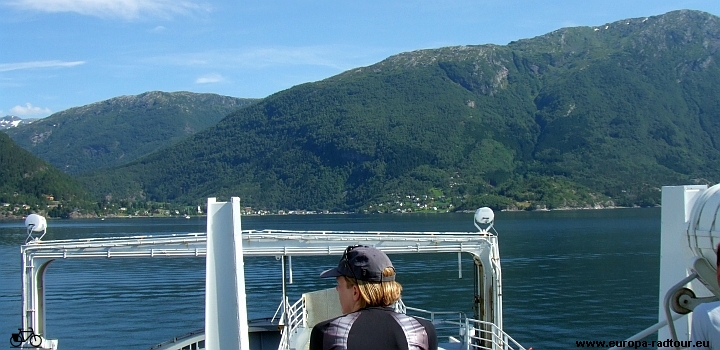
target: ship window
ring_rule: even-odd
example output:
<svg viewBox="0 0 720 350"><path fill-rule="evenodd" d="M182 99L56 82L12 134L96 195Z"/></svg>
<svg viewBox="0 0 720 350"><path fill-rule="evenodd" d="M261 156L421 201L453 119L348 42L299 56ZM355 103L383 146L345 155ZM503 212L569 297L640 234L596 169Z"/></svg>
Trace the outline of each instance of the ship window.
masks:
<svg viewBox="0 0 720 350"><path fill-rule="evenodd" d="M198 342L198 349L205 349L205 340L202 340Z"/></svg>
<svg viewBox="0 0 720 350"><path fill-rule="evenodd" d="M197 343L193 343L192 345L191 343L191 346L190 350L197 350Z"/></svg>
<svg viewBox="0 0 720 350"><path fill-rule="evenodd" d="M190 346L189 345L184 347L183 346L182 350L190 350Z"/></svg>

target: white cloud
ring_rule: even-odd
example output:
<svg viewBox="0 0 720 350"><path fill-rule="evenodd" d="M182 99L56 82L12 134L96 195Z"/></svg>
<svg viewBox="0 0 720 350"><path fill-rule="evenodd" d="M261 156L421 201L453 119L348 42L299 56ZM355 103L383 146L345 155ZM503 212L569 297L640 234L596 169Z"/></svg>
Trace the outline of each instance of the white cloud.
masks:
<svg viewBox="0 0 720 350"><path fill-rule="evenodd" d="M117 17L125 19L136 19L142 16L168 18L178 15L187 15L199 12L207 12L210 10L209 6L195 3L191 1L175 0L10 0L8 4L20 9L54 13L59 12L74 12L86 15L101 17Z"/></svg>
<svg viewBox="0 0 720 350"><path fill-rule="evenodd" d="M34 106L27 102L25 107L18 105L10 109L10 113L19 116L43 115L47 115L53 112L48 108L43 108Z"/></svg>
<svg viewBox="0 0 720 350"><path fill-rule="evenodd" d="M37 61L31 62L9 63L0 63L0 72L28 69L47 68L58 68L73 67L79 65L85 64L85 61L75 61L69 62L53 60L54 61Z"/></svg>
<svg viewBox="0 0 720 350"><path fill-rule="evenodd" d="M196 79L195 83L198 84L202 84L215 83L222 82L224 79L221 75L217 74L207 74Z"/></svg>

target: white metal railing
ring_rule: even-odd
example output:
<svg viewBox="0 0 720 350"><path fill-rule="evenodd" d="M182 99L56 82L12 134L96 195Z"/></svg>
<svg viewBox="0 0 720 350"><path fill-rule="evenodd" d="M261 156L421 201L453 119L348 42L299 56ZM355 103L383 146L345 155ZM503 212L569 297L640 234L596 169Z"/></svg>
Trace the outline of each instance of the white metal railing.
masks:
<svg viewBox="0 0 720 350"><path fill-rule="evenodd" d="M357 243L376 244L383 242L377 247L388 253L427 253L480 251L497 242L497 236L467 232L420 232L346 231L249 231L242 231L243 251L244 256L266 256L289 255L307 256L314 255L340 255L350 242ZM207 237L205 233L120 237L111 237L47 241L32 241L22 247L23 254L38 258L56 259L61 258L162 257L204 257L206 253L206 241Z"/></svg>
<svg viewBox="0 0 720 350"><path fill-rule="evenodd" d="M281 324L286 323L282 328L281 335L281 339L277 350L285 350L290 349L290 342L289 344L290 337L300 326L305 327L307 326L305 298L301 298L293 304L283 309L286 310L281 316ZM283 304L289 303L287 297Z"/></svg>
<svg viewBox="0 0 720 350"><path fill-rule="evenodd" d="M446 337L460 341L463 345L462 349L468 350L472 349L493 350L527 350L494 323L467 318L463 312L435 312L406 306L400 299L395 306L396 311L406 313L427 319L432 322L439 337ZM305 298L301 298L296 302L286 308L287 316L281 314L281 322L288 322L282 328L279 350L290 350L290 338L299 327L307 327ZM285 309L282 303L279 308Z"/></svg>
<svg viewBox="0 0 720 350"><path fill-rule="evenodd" d="M499 307L502 293L496 280L500 277L499 268L493 261L499 258L497 251L497 236L483 232L397 232L375 231L273 231L269 230L259 231L242 231L242 246L243 256L321 256L342 254L349 244L361 243L375 246L387 254L426 253L469 253L480 260L493 273L484 275L486 284L498 287L485 300L496 300ZM86 258L124 258L205 257L207 253L207 235L203 233L191 233L149 236L109 237L51 241L34 240L22 246L23 264L22 272L23 326L30 325L37 327L44 316L43 304L37 300L44 298L45 289L36 281L41 281L48 263L55 259ZM306 327L305 305L297 303L289 307L283 306L284 322L289 323L283 329L284 348L288 348L291 336L301 325ZM501 309L487 302L482 306L502 325Z"/></svg>
<svg viewBox="0 0 720 350"><path fill-rule="evenodd" d="M426 310L404 306L404 303L402 306L408 313L417 314L424 314L425 316L420 316L431 321L435 327L438 337L448 337L463 344L462 349L468 350L472 349L495 350L525 350L525 348L492 322L487 322L465 317L464 312L434 312Z"/></svg>
<svg viewBox="0 0 720 350"><path fill-rule="evenodd" d="M305 299L301 297L298 301L288 307L287 316L287 321L288 323L285 328L289 332L291 333L301 326L306 326L305 309Z"/></svg>
<svg viewBox="0 0 720 350"><path fill-rule="evenodd" d="M468 332L470 341L468 345L468 349L489 349L496 350L500 349L505 350L526 350L521 345L501 329L497 327L494 323L487 322L471 319L466 319L466 327L472 331Z"/></svg>

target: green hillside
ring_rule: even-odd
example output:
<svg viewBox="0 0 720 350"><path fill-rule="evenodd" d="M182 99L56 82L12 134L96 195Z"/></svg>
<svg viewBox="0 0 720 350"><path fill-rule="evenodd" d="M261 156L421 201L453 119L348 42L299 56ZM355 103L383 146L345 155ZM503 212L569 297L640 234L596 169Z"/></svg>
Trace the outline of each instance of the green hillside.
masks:
<svg viewBox="0 0 720 350"><path fill-rule="evenodd" d="M354 69L323 81L296 86L231 114L216 125L172 147L121 167L84 176L81 180L99 196L128 199L201 203L209 196L241 196L244 205L270 209L367 210L371 212L413 208L473 209L483 204L496 208L543 208L654 205L659 203L659 186L717 181L720 168L720 111L716 97L720 95L720 69L717 50L720 46L720 23L718 17L695 11L675 11L662 16L625 20L598 27L564 28L537 38L517 41L505 46L489 45L452 47L403 53L368 67Z"/></svg>
<svg viewBox="0 0 720 350"><path fill-rule="evenodd" d="M201 94L186 92L169 93L156 91L133 96L123 96L92 104L63 111L26 126L5 130L17 144L69 174L77 174L90 170L121 165L171 145L197 132L213 125L230 113L251 104L256 100L235 98L213 94Z"/></svg>
<svg viewBox="0 0 720 350"><path fill-rule="evenodd" d="M19 147L5 133L0 133L0 218L9 215L24 215L33 211L40 211L45 212L52 210L48 205L57 210L68 208L64 212L52 213L52 216L61 216L70 212L73 205L88 198L81 186L73 179L46 162L41 160Z"/></svg>

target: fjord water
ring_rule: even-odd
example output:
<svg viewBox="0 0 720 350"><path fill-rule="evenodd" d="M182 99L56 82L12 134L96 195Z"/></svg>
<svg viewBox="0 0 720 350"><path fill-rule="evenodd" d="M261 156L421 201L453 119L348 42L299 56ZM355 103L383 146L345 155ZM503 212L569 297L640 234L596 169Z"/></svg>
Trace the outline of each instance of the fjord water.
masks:
<svg viewBox="0 0 720 350"><path fill-rule="evenodd" d="M657 321L660 209L655 208L544 212L496 212L496 228L499 234L503 283L504 329L525 347L537 349L574 349L578 340L623 340ZM204 258L154 258L150 259L86 259L53 261L46 275L47 337L59 340L59 349L144 349L187 332L203 328L204 310ZM398 272L398 279L404 286L403 298L407 305L425 309L463 311L472 316L472 263L468 255L463 255L462 278L458 278L457 256L453 254L438 255L391 255ZM327 215L242 217L243 229L430 231L452 231L473 232L472 213L434 215ZM45 240L93 237L205 232L205 218L135 218L98 220L51 220ZM7 339L20 325L20 246L26 237L23 222L0 222L0 334ZM247 258L246 269L250 317L272 316L281 300L280 262L273 258ZM303 291L331 287L335 281L317 279L318 272L336 264L338 257L296 258L293 262L293 283L288 289L293 302Z"/></svg>

